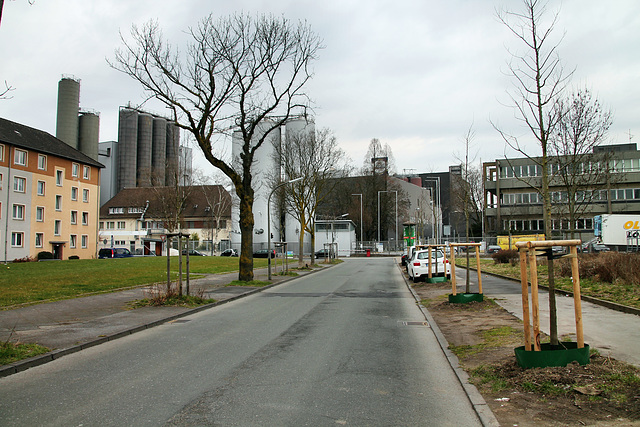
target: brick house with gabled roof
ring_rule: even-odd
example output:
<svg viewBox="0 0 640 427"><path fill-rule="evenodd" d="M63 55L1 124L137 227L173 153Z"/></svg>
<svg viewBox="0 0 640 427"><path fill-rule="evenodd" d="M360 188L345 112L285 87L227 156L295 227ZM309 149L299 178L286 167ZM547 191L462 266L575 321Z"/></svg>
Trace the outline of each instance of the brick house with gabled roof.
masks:
<svg viewBox="0 0 640 427"><path fill-rule="evenodd" d="M103 165L48 133L14 122L0 118L0 259L9 261L29 256L34 258L41 251L52 252L57 259L65 259L70 256L82 258L92 258L96 255L100 181L100 171Z"/></svg>
<svg viewBox="0 0 640 427"><path fill-rule="evenodd" d="M133 253L143 255L159 255L166 254L165 237L168 232L177 232L179 223L180 231L191 235L198 234L198 243L193 245L201 248L206 253L210 254L227 248L229 244L229 234L231 230L231 196L222 185L205 185L201 186L136 188L125 188L100 208L99 247L126 247ZM182 212L176 220L178 211Z"/></svg>

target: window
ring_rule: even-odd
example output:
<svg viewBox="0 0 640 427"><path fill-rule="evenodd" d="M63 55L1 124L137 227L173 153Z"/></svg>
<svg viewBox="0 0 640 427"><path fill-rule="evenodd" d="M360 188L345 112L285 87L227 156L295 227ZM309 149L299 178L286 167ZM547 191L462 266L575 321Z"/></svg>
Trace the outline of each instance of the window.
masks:
<svg viewBox="0 0 640 427"><path fill-rule="evenodd" d="M37 195L40 196L44 196L45 194L45 182L43 181L37 181Z"/></svg>
<svg viewBox="0 0 640 427"><path fill-rule="evenodd" d="M14 204L13 207L13 219L16 220L24 220L25 206L23 205L18 204Z"/></svg>
<svg viewBox="0 0 640 427"><path fill-rule="evenodd" d="M47 161L47 157L45 155L39 154L38 157L38 169L41 170L46 170Z"/></svg>
<svg viewBox="0 0 640 427"><path fill-rule="evenodd" d="M79 165L77 163L73 163L72 166L72 176L74 177L78 177L79 175Z"/></svg>
<svg viewBox="0 0 640 427"><path fill-rule="evenodd" d="M120 229L124 229L126 228L126 224L125 221L118 221L117 224L117 228Z"/></svg>
<svg viewBox="0 0 640 427"><path fill-rule="evenodd" d="M71 224L77 224L77 211L71 211Z"/></svg>
<svg viewBox="0 0 640 427"><path fill-rule="evenodd" d="M63 184L63 171L61 170L56 170L56 185L58 186L62 186Z"/></svg>
<svg viewBox="0 0 640 427"><path fill-rule="evenodd" d="M77 201L78 197L78 188L76 187L72 187L71 190L71 200L73 201Z"/></svg>
<svg viewBox="0 0 640 427"><path fill-rule="evenodd" d="M0 145L0 161L4 161L4 145Z"/></svg>
<svg viewBox="0 0 640 427"><path fill-rule="evenodd" d="M101 221L99 223L99 229L102 229L100 230L104 229L104 223L105 222Z"/></svg>
<svg viewBox="0 0 640 427"><path fill-rule="evenodd" d="M54 235L59 236L60 234L61 225L61 221L59 220L55 220L54 223Z"/></svg>
<svg viewBox="0 0 640 427"><path fill-rule="evenodd" d="M27 152L22 150L16 149L15 148L14 155L14 164L24 166L28 165L27 164Z"/></svg>
<svg viewBox="0 0 640 427"><path fill-rule="evenodd" d="M26 183L26 179L22 177L14 177L14 191L24 193L25 191Z"/></svg>
<svg viewBox="0 0 640 427"><path fill-rule="evenodd" d="M12 238L11 243L12 247L23 247L23 243L24 233L22 232L12 232Z"/></svg>
<svg viewBox="0 0 640 427"><path fill-rule="evenodd" d="M106 222L106 228L107 230L114 229L115 227L115 222L113 221L110 221Z"/></svg>
<svg viewBox="0 0 640 427"><path fill-rule="evenodd" d="M35 247L40 248L44 247L43 246L43 243L44 237L43 233L36 233L35 236Z"/></svg>
<svg viewBox="0 0 640 427"><path fill-rule="evenodd" d="M89 201L89 190L87 189L83 189L83 202L88 203Z"/></svg>
<svg viewBox="0 0 640 427"><path fill-rule="evenodd" d="M86 249L88 245L88 235L82 235L81 238L81 247L84 249Z"/></svg>
<svg viewBox="0 0 640 427"><path fill-rule="evenodd" d="M44 220L44 207L39 206L37 207L36 208L36 221L41 222L45 221Z"/></svg>
<svg viewBox="0 0 640 427"><path fill-rule="evenodd" d="M57 211L61 211L62 209L62 196L60 195L56 195L55 198L55 210Z"/></svg>
<svg viewBox="0 0 640 427"><path fill-rule="evenodd" d="M89 221L89 213L87 212L82 212L82 225L88 225Z"/></svg>
<svg viewBox="0 0 640 427"><path fill-rule="evenodd" d="M83 166L83 178L87 180L91 179L90 178L90 167L88 166Z"/></svg>
<svg viewBox="0 0 640 427"><path fill-rule="evenodd" d="M124 208L120 207L116 207L112 208L109 208L109 214L124 214Z"/></svg>
<svg viewBox="0 0 640 427"><path fill-rule="evenodd" d="M70 248L76 248L77 244L77 235L70 235Z"/></svg>
<svg viewBox="0 0 640 427"><path fill-rule="evenodd" d="M4 174L0 173L0 190L4 189L3 188L3 175Z"/></svg>

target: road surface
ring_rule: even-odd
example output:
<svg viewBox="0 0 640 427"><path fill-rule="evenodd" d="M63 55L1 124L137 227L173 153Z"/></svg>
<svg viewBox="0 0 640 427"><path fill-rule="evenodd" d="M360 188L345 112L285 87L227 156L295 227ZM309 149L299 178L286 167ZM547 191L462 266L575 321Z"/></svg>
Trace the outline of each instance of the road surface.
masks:
<svg viewBox="0 0 640 427"><path fill-rule="evenodd" d="M479 425L479 421L428 325L403 282L394 259L360 258L275 287L258 294L218 307L118 340L100 345L0 380L0 425L91 426L157 425L320 426L340 425L465 426Z"/></svg>

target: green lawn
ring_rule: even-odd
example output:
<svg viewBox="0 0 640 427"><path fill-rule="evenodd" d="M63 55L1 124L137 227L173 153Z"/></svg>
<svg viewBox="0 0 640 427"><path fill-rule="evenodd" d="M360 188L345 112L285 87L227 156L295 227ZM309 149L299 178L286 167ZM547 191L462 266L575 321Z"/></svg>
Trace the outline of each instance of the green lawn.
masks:
<svg viewBox="0 0 640 427"><path fill-rule="evenodd" d="M136 257L132 258L99 260L73 260L0 264L0 308L18 304L35 302L43 300L72 298L82 294L94 292L106 292L117 289L162 282L166 282L166 257ZM238 258L217 257L190 257L190 274L213 274L238 271ZM171 257L172 278L177 277L178 257ZM254 259L254 268L266 267L267 259ZM183 265L183 274L187 267Z"/></svg>

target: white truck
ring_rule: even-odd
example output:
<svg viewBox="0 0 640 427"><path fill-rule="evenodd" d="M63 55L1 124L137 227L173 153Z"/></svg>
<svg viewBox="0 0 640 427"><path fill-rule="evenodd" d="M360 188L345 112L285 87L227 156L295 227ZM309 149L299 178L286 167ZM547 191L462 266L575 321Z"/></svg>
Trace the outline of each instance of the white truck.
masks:
<svg viewBox="0 0 640 427"><path fill-rule="evenodd" d="M636 214L605 214L594 217L594 233L596 237L599 237L604 245L617 246L638 246L640 243L640 215Z"/></svg>

